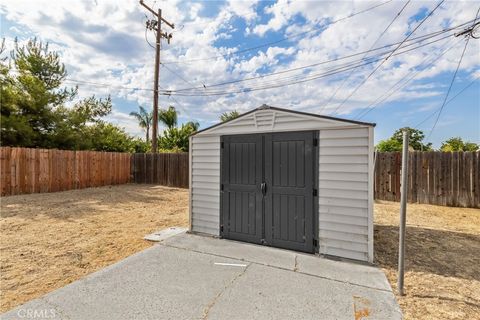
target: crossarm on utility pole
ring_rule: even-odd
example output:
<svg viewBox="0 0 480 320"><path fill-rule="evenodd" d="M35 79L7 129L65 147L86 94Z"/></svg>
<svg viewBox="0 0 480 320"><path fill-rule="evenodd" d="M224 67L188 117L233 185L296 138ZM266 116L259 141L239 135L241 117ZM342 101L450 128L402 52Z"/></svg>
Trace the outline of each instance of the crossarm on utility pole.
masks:
<svg viewBox="0 0 480 320"><path fill-rule="evenodd" d="M154 15L158 17L158 14L152 9L146 5L143 1L144 0L140 0L140 4L144 7ZM160 16L160 20L164 22L166 24L171 28L174 29L174 25L175 24L171 23Z"/></svg>

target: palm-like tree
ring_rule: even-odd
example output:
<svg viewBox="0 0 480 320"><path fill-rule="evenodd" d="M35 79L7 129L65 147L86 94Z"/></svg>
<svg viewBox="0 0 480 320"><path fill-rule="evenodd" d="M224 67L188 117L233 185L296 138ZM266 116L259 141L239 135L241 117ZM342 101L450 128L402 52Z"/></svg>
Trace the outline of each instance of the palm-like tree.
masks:
<svg viewBox="0 0 480 320"><path fill-rule="evenodd" d="M240 116L240 113L238 111L234 110L230 112L223 112L225 113L221 114L220 119L223 123L224 122L232 120Z"/></svg>
<svg viewBox="0 0 480 320"><path fill-rule="evenodd" d="M147 112L145 108L141 106L139 106L139 112L130 112L130 116L132 116L136 118L138 122L140 127L146 130L146 141L148 144L149 140L149 136L150 128L152 124L153 116L152 112Z"/></svg>
<svg viewBox="0 0 480 320"><path fill-rule="evenodd" d="M172 106L170 106L166 109L159 110L158 115L158 121L162 122L166 127L170 129L176 127L177 125L177 113L176 109Z"/></svg>
<svg viewBox="0 0 480 320"><path fill-rule="evenodd" d="M190 127L192 128L194 132L198 131L198 130L200 126L199 122L194 121L190 121L186 123L185 124L185 125Z"/></svg>

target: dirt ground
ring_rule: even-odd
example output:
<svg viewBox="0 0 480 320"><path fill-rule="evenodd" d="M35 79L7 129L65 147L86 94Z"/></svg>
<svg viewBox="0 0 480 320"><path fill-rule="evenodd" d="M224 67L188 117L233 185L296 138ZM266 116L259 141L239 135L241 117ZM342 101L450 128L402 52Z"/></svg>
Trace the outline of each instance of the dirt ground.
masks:
<svg viewBox="0 0 480 320"><path fill-rule="evenodd" d="M405 297L397 297L406 319L480 319L480 209L456 208L415 204L409 204L407 209ZM399 203L380 201L375 204L375 253L376 263L384 269L393 288L396 292L398 248L398 221Z"/></svg>
<svg viewBox="0 0 480 320"><path fill-rule="evenodd" d="M0 312L4 312L16 306L83 277L88 274L122 259L151 245L141 238L145 235L170 226L188 226L188 190L146 185L131 185L95 188L54 193L13 196L1 198L0 241L0 268L1 280L0 287L1 295Z"/></svg>
<svg viewBox="0 0 480 320"><path fill-rule="evenodd" d="M0 240L0 287L1 295L0 312L6 311L20 304L54 290L152 245L141 238L148 233L171 226L186 226L188 222L188 190L148 185L122 185L122 186L95 188L55 193L1 197ZM398 298L406 319L480 319L480 210L409 204L407 220L405 296ZM384 270L395 291L398 248L398 203L380 201L375 204L375 262Z"/></svg>

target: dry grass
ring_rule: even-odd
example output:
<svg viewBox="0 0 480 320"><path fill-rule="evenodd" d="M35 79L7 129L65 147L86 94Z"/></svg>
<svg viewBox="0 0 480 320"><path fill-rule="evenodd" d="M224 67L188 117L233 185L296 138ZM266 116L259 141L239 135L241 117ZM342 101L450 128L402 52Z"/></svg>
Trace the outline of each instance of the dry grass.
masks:
<svg viewBox="0 0 480 320"><path fill-rule="evenodd" d="M95 188L54 193L5 197L1 199L0 240L1 281L0 286L1 296L0 313L69 283L126 257L151 245L141 238L148 233L171 226L186 226L188 222L188 190L145 185L121 185L123 186Z"/></svg>
<svg viewBox="0 0 480 320"><path fill-rule="evenodd" d="M145 185L124 185L45 194L37 194L2 198L0 226L1 298L0 313L67 284L150 246L142 237L149 233L170 226L186 226L188 218L187 190ZM480 210L411 204L408 208L407 226L406 297L398 297L406 319L480 319ZM375 204L375 251L376 261L385 271L395 291L396 275L399 203L381 201Z"/></svg>
<svg viewBox="0 0 480 320"><path fill-rule="evenodd" d="M407 214L406 249L406 264L405 285L406 297L397 297L406 319L480 319L480 209L454 208L415 204L409 204ZM398 221L399 203L380 201L375 204L375 255L376 261L385 271L394 290L396 292L398 243Z"/></svg>

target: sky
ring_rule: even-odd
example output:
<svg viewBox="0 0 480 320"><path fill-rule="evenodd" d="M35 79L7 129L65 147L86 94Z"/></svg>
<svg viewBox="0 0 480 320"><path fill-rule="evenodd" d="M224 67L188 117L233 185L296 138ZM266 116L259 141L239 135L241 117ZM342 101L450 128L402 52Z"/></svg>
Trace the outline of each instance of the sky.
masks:
<svg viewBox="0 0 480 320"><path fill-rule="evenodd" d="M422 129L436 148L447 138L458 136L473 142L480 142L480 41L471 37L461 58L467 39L453 34L473 24L480 1L445 1L430 15L440 1L288 1L163 1L145 0L146 4L156 10L161 9L163 18L175 24L174 30L163 24L162 31L173 34L171 44L162 41L160 79L162 93L169 91L171 95L160 95L160 108L174 106L179 112L179 122L198 121L202 129L217 123L221 113L233 110L244 112L265 104L278 107L376 123L375 141L388 138L398 128L408 126ZM129 113L142 105L151 111L153 102L154 48L155 34L145 29L145 21L154 17L135 0L107 0L45 1L3 0L0 5L1 35L9 49L13 48L15 37L21 45L33 37L48 43L51 49L59 52L68 72L65 87L78 85L79 99L93 95L100 97L112 96L113 113L105 119L124 128L130 133L143 138L144 134ZM458 29L438 34L433 33L461 25ZM449 89L448 103L442 106ZM457 65L458 71L450 89ZM480 38L480 28L474 33Z"/></svg>

